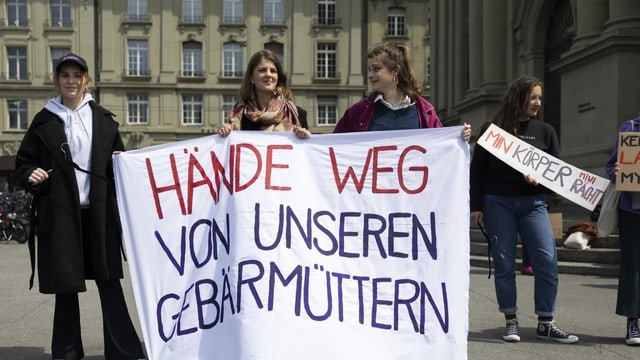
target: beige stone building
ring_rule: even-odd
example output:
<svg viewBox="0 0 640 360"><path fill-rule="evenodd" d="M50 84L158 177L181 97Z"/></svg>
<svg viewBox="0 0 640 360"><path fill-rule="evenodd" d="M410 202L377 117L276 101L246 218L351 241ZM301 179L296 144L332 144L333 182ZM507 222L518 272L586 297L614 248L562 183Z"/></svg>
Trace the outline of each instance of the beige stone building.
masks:
<svg viewBox="0 0 640 360"><path fill-rule="evenodd" d="M640 0L433 0L431 4L433 37L431 41L431 50L435 56L432 60L432 100L444 122L470 122L476 130L495 111L500 98L511 81L523 73L538 76L544 83L543 118L556 128L561 144L561 158L577 166L602 168L611 152L617 128L623 121L636 117L640 108Z"/></svg>
<svg viewBox="0 0 640 360"><path fill-rule="evenodd" d="M315 133L330 133L344 110L367 93L366 52L371 45L384 41L402 43L411 47L417 79L424 84L429 84L429 0L193 0L124 0L102 1L76 0L0 0L0 112L4 120L0 126L0 169L5 177L13 167L13 159L23 135L32 118L54 94L51 73L56 59L71 50L87 59L93 79L93 92L99 103L115 113L127 148L136 148L206 135L216 131L223 122L230 107L237 99L240 85L248 59L254 52L264 48L272 49L281 57L297 104L307 110L310 128ZM425 85L423 95L428 97L429 87Z"/></svg>

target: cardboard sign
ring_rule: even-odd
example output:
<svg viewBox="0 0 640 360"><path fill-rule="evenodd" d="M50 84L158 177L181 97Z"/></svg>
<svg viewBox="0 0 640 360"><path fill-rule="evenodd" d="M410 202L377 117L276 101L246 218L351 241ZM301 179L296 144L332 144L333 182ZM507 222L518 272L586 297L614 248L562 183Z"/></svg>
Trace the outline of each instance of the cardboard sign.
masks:
<svg viewBox="0 0 640 360"><path fill-rule="evenodd" d="M618 140L618 167L620 170L616 178L616 190L621 191L631 191L635 192L640 191L640 132L620 132Z"/></svg>

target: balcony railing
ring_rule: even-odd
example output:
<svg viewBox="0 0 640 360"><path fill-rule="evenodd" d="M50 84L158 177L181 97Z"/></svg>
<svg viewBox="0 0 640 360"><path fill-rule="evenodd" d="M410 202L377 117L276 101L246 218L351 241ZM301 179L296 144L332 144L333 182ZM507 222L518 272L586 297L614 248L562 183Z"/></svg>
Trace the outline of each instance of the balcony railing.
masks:
<svg viewBox="0 0 640 360"><path fill-rule="evenodd" d="M30 23L30 20L26 18L22 18L16 19L11 20L3 18L4 19L0 19L0 26L5 27L13 27L11 28L20 27L28 27Z"/></svg>
<svg viewBox="0 0 640 360"><path fill-rule="evenodd" d="M148 14L127 14L123 16L123 21L125 21L133 23L145 23L150 21L150 15Z"/></svg>
<svg viewBox="0 0 640 360"><path fill-rule="evenodd" d="M127 73L128 76L149 76L151 73L152 72L148 69L127 69L126 73Z"/></svg>
<svg viewBox="0 0 640 360"><path fill-rule="evenodd" d="M236 71L222 71L220 77L222 78L231 79L238 78L242 78L244 75L244 71L240 70Z"/></svg>
<svg viewBox="0 0 640 360"><path fill-rule="evenodd" d="M242 16L236 16L226 15L228 16L223 16L222 20L222 24L225 25L244 25L244 17Z"/></svg>
<svg viewBox="0 0 640 360"><path fill-rule="evenodd" d="M340 73L336 71L318 71L313 73L313 77L312 80L315 81L328 81L332 82L339 81L340 79Z"/></svg>
<svg viewBox="0 0 640 360"><path fill-rule="evenodd" d="M406 28L401 28L403 29L387 29L386 33L385 34L386 37L406 37L408 36L408 32Z"/></svg>
<svg viewBox="0 0 640 360"><path fill-rule="evenodd" d="M284 25L284 18L282 17L276 17L270 16L268 17L263 17L261 26L262 25L271 26L280 26Z"/></svg>
<svg viewBox="0 0 640 360"><path fill-rule="evenodd" d="M60 21L53 23L52 23L50 19L46 19L43 25L45 29L69 29L73 28L73 21L69 19L64 19Z"/></svg>
<svg viewBox="0 0 640 360"><path fill-rule="evenodd" d="M124 29L128 29L132 27L142 27L147 34L152 25L151 18L149 14L125 14L121 16L121 24Z"/></svg>
<svg viewBox="0 0 640 360"><path fill-rule="evenodd" d="M0 72L0 80L5 81L18 81L22 82L29 81L31 78L31 73L27 72L28 73L18 73Z"/></svg>
<svg viewBox="0 0 640 360"><path fill-rule="evenodd" d="M333 17L326 17L313 17L311 26L312 30L316 33L323 31L333 31L337 35L342 29L342 23L341 18Z"/></svg>
<svg viewBox="0 0 640 360"><path fill-rule="evenodd" d="M333 17L313 17L312 22L314 26L330 26L328 27L335 26L340 26L341 24L341 18Z"/></svg>
<svg viewBox="0 0 640 360"><path fill-rule="evenodd" d="M122 77L127 80L147 81L151 79L151 73L150 69L124 69Z"/></svg>
<svg viewBox="0 0 640 360"><path fill-rule="evenodd" d="M203 16L201 15L183 15L179 21L183 24L201 24L205 21L203 21Z"/></svg>
<svg viewBox="0 0 640 360"><path fill-rule="evenodd" d="M196 69L198 70L183 70L180 72L180 76L183 77L203 77L204 75L204 70L200 69Z"/></svg>
<svg viewBox="0 0 640 360"><path fill-rule="evenodd" d="M202 82L206 80L205 71L201 69L197 70L183 70L178 72L177 77L179 81L190 82Z"/></svg>

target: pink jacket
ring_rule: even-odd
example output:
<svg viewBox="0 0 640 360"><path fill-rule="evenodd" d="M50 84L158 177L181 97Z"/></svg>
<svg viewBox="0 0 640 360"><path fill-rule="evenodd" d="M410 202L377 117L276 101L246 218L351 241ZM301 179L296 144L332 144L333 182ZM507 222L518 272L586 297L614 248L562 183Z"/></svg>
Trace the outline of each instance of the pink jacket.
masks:
<svg viewBox="0 0 640 360"><path fill-rule="evenodd" d="M375 110L376 105L370 97L366 97L353 105L346 110L334 129L333 133L360 132L367 131ZM438 128L443 127L432 104L421 97L417 97L414 99L418 112L420 128Z"/></svg>

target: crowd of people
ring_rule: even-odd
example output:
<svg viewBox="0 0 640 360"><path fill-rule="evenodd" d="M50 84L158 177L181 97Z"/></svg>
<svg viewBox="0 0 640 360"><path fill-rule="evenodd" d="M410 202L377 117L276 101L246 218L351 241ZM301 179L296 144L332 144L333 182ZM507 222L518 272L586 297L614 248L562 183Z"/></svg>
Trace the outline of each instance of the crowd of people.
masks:
<svg viewBox="0 0 640 360"><path fill-rule="evenodd" d="M34 194L34 219L29 244L32 271L31 286L37 270L40 293L56 294L51 348L53 359L81 359L84 355L80 326L78 293L86 291L85 280L95 280L102 305L105 352L106 359L143 359L145 355L127 309L120 281L123 277L122 260L122 240L119 225L112 159L112 155L125 150L113 113L97 104L91 94L89 68L85 60L78 55L70 53L59 60L55 68L54 85L57 93L34 118L25 135L16 157L16 178L21 186ZM489 235L495 272L494 278L498 310L504 314L506 326L502 339L508 342L520 341L516 287L516 244L519 237L525 251L526 271L535 277L534 293L535 311L538 317L537 338L564 343L575 343L579 338L560 329L554 321L558 281L558 271L556 247L547 211L547 200L550 190L539 184L535 177L518 172L478 145L473 152L470 170L470 218L472 223L483 224ZM409 49L403 45L383 43L367 52L367 70L371 93L345 110L334 129L334 133L438 128L443 126L433 105L423 98L412 67ZM217 131L220 136L228 136L233 130L290 131L303 140L311 136L305 110L296 105L278 56L267 49L255 53L249 60L240 89L240 99L232 108L227 123ZM511 83L503 97L498 110L478 131L479 136L492 124L551 155L559 156L559 142L554 128L540 119L543 89L541 81L532 76L521 76ZM626 344L640 345L640 240L640 193L623 192L620 201L620 224L621 266L616 313L627 318ZM613 182L618 174L615 150L605 167ZM460 136L467 143L471 138L471 125L464 123ZM640 117L635 122L635 132L640 128ZM624 124L619 131L633 131Z"/></svg>

